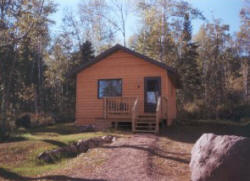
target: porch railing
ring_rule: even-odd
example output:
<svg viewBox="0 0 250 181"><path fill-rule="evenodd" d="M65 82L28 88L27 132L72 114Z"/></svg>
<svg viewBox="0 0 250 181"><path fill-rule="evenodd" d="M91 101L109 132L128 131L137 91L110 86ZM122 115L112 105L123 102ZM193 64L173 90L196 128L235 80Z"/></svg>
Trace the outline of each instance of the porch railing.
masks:
<svg viewBox="0 0 250 181"><path fill-rule="evenodd" d="M162 97L162 107L161 105L162 112L162 116L161 114L162 119L167 119L168 115L168 98L166 97Z"/></svg>
<svg viewBox="0 0 250 181"><path fill-rule="evenodd" d="M103 100L103 104L104 118L106 119L115 115L124 115L131 116L132 108L134 102L136 98L134 97L104 97Z"/></svg>
<svg viewBox="0 0 250 181"><path fill-rule="evenodd" d="M158 133L159 131L159 124L161 119L167 119L167 113L168 107L167 109L168 99L165 97L158 97L156 109L156 127L155 132Z"/></svg>
<svg viewBox="0 0 250 181"><path fill-rule="evenodd" d="M134 102L132 109L132 132L135 132L136 122L136 120L138 116L138 103L139 101L138 96Z"/></svg>

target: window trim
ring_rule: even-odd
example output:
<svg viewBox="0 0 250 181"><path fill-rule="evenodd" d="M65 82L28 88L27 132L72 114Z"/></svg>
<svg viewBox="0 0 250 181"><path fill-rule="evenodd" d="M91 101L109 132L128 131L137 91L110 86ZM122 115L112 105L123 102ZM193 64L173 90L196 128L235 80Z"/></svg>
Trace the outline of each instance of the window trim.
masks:
<svg viewBox="0 0 250 181"><path fill-rule="evenodd" d="M123 82L121 78L110 78L108 79L98 79L97 84L97 97L98 99L102 99L106 96L100 97L99 95L100 81L105 81L116 80L121 81L121 93L119 96L111 96L114 97L122 97L123 93L123 83L122 82Z"/></svg>

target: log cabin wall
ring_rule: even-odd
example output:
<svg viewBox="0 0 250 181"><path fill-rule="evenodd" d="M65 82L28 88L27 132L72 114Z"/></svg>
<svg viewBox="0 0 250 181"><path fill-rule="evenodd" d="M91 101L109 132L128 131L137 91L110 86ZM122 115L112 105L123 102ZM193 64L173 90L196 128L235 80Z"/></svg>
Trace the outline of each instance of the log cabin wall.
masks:
<svg viewBox="0 0 250 181"><path fill-rule="evenodd" d="M118 50L102 60L95 64L78 73L77 75L76 110L76 124L79 125L95 124L95 119L99 117L103 117L103 100L98 98L98 80L103 79L122 79L122 97L139 97L139 112L142 113L144 112L144 77L161 77L161 95L168 97L168 119L171 120L176 117L176 90L174 85L170 79L166 70L151 63L147 62L142 59L128 53L122 50Z"/></svg>

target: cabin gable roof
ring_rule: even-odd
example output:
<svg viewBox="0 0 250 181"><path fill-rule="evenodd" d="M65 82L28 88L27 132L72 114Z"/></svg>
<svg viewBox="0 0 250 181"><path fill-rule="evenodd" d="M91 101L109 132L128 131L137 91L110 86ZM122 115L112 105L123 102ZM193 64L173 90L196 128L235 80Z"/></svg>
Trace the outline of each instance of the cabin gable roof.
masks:
<svg viewBox="0 0 250 181"><path fill-rule="evenodd" d="M179 81L179 77L176 71L171 67L170 67L163 63L158 61L139 53L125 47L119 44L118 44L114 46L100 54L94 58L94 59L87 63L81 65L72 71L69 75L70 76L76 75L77 74L83 71L93 65L104 59L109 56L115 52L119 50L121 50L125 52L141 59L152 64L162 68L166 70L168 74L168 75L173 82L175 84L176 88L181 88L180 82Z"/></svg>

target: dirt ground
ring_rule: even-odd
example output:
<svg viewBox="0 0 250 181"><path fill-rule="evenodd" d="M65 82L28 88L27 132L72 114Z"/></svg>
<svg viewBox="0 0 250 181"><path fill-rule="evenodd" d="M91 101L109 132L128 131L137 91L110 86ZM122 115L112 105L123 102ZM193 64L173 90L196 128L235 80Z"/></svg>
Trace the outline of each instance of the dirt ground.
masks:
<svg viewBox="0 0 250 181"><path fill-rule="evenodd" d="M193 144L182 143L173 141L166 138L148 134L138 134L127 137L118 138L113 144L90 150L88 153L82 154L68 164L67 168L48 174L51 175L62 175L67 176L68 180L97 180L120 181L152 181L156 180L169 181L190 180L190 175L188 166L190 158L190 151ZM46 176L44 180L48 180Z"/></svg>
<svg viewBox="0 0 250 181"><path fill-rule="evenodd" d="M189 164L191 150L196 140L204 133L213 133L221 135L236 135L249 137L249 125L245 126L236 126L213 124L206 125L202 124L187 124L185 125L177 125L161 131L160 135L146 134L132 134L127 132L117 133L118 139L112 143L99 148L91 149L87 152L81 154L74 158L67 159L52 165L37 165L35 161L37 154L32 154L34 157L34 163L29 161L36 171L39 167L44 169L40 175L36 174L21 174L20 170L14 169L7 169L0 166L0 176L0 180L23 181L28 181L33 180L38 181L42 180L74 181L113 181L134 180L142 181L153 180L160 181L190 181L190 175ZM66 145L66 137L68 141L77 140L81 137L86 137L86 134L79 134L74 131L70 134L61 132L63 129L57 126L55 130L42 131L43 138L38 137L40 141L33 140L36 135L32 135L32 141L27 141L4 143L2 145L4 149L0 149L0 165L4 162L10 166L15 163L19 164L20 159L28 159L30 154L26 154L28 147L35 151L37 148L36 144L41 144L41 138L43 143L42 147L48 146L52 143L56 146ZM57 133L57 130L60 130L57 137L53 137L53 142L44 142L43 136L51 138L51 133ZM30 165L25 165L19 169L30 169ZM69 126L64 126L67 131ZM33 144L24 144L27 142ZM92 136L96 136L94 132ZM46 150L50 148L45 147ZM61 142L63 139L65 142Z"/></svg>

